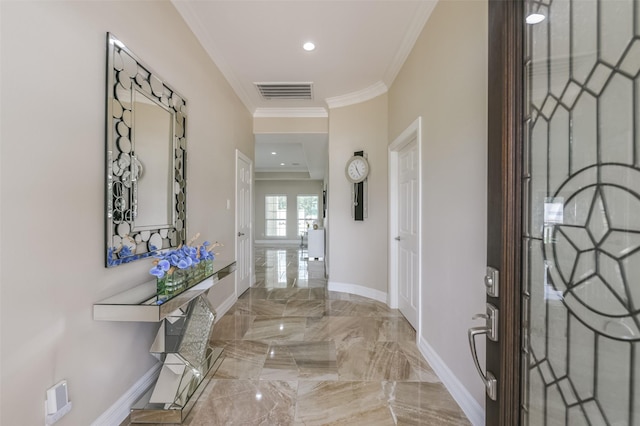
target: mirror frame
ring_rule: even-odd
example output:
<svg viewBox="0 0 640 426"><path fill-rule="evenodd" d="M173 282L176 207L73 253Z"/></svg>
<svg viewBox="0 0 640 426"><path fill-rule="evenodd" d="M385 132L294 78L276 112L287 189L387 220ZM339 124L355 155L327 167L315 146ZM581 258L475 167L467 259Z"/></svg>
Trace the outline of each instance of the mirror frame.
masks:
<svg viewBox="0 0 640 426"><path fill-rule="evenodd" d="M106 254L105 267L111 267L151 256L158 252L177 247L185 243L187 234L186 197L186 100L146 65L111 33L107 33L106 139L106 189L105 193L106 217ZM136 90L170 113L172 134L166 138L172 142L173 164L167 175L173 183L173 194L169 195L172 205L167 207L172 213L172 223L167 225L135 226L138 202L138 192L137 177L140 172L135 154L134 126L135 120L134 94Z"/></svg>

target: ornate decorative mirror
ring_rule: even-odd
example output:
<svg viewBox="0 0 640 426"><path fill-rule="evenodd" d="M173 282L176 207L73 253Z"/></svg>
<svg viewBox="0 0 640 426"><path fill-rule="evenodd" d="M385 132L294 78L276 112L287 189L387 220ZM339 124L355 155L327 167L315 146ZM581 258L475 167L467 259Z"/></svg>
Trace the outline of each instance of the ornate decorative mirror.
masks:
<svg viewBox="0 0 640 426"><path fill-rule="evenodd" d="M186 116L186 101L153 71L139 60L124 44L111 34L107 34L108 44L107 75L106 165L106 266L111 267L149 256L160 250L176 247L186 240L186 138L185 134Z"/></svg>

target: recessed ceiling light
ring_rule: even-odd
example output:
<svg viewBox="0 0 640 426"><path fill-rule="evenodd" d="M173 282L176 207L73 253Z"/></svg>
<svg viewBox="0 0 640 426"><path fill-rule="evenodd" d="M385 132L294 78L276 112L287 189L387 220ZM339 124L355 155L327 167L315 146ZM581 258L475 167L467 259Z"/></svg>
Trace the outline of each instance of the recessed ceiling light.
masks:
<svg viewBox="0 0 640 426"><path fill-rule="evenodd" d="M307 42L303 44L303 49L307 51L313 51L315 48L315 44L311 42Z"/></svg>
<svg viewBox="0 0 640 426"><path fill-rule="evenodd" d="M285 166L285 163L280 163L281 166Z"/></svg>
<svg viewBox="0 0 640 426"><path fill-rule="evenodd" d="M536 24L541 22L546 18L544 15L537 13L532 13L526 17L526 23L529 24Z"/></svg>
<svg viewBox="0 0 640 426"><path fill-rule="evenodd" d="M271 152L272 155L276 155L278 153L276 152Z"/></svg>

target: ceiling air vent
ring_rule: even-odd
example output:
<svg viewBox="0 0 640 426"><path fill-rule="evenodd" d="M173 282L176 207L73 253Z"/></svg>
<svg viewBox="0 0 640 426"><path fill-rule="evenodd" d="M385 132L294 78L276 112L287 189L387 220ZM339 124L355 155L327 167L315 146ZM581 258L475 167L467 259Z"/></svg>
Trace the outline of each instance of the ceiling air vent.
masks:
<svg viewBox="0 0 640 426"><path fill-rule="evenodd" d="M293 100L313 100L312 89L312 83L255 83L263 99L268 100L278 99Z"/></svg>

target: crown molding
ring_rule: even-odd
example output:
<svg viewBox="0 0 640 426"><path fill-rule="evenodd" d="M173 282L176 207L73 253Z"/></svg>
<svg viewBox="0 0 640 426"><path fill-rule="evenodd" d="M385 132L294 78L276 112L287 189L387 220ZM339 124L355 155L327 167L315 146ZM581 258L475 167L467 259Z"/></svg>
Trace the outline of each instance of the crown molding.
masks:
<svg viewBox="0 0 640 426"><path fill-rule="evenodd" d="M413 48L426 23L439 0L431 0L429 1L421 2L415 15L405 34L402 42L389 66L385 72L383 78L383 82L389 87L391 86L396 77Z"/></svg>
<svg viewBox="0 0 640 426"><path fill-rule="evenodd" d="M254 111L253 117L329 117L326 109L321 107L315 108L257 108L233 71L216 47L199 16L194 10L190 2L179 0L171 0L172 4L188 25L215 65L220 71L243 104L249 112ZM329 109L351 105L369 100L386 93L404 64L423 28L439 0L429 0L420 3L412 21L394 58L383 75L382 80L362 90L330 98L325 99Z"/></svg>
<svg viewBox="0 0 640 426"><path fill-rule="evenodd" d="M310 107L306 108L303 107L299 108L257 108L253 114L253 118L328 118L328 111L323 107Z"/></svg>
<svg viewBox="0 0 640 426"><path fill-rule="evenodd" d="M339 96L328 98L325 101L330 109L347 106L360 103L372 99L385 93L389 90L387 86L384 82L380 81L362 90Z"/></svg>
<svg viewBox="0 0 640 426"><path fill-rule="evenodd" d="M215 48L215 44L205 29L205 27L198 15L192 8L191 3L187 1L175 0L171 0L172 4L185 21L200 43L211 59L213 64L219 69L233 90L249 112L254 111L255 107L252 103L249 96L246 92L221 53Z"/></svg>

